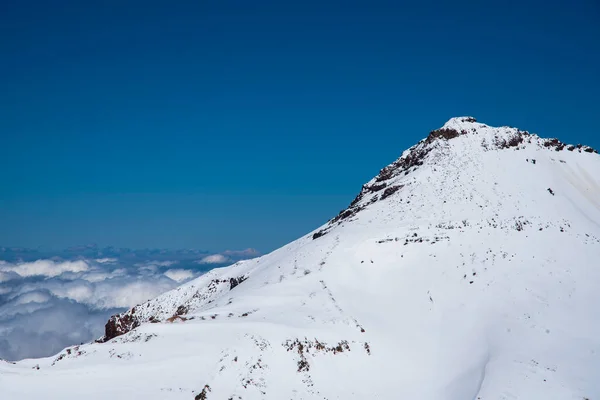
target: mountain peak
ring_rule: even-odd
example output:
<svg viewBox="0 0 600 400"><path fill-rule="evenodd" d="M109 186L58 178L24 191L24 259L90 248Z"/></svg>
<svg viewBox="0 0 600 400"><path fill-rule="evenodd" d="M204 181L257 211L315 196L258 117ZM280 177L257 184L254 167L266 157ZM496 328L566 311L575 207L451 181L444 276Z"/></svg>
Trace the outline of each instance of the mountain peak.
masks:
<svg viewBox="0 0 600 400"><path fill-rule="evenodd" d="M441 129L457 129L459 130L465 127L470 126L478 122L475 117L469 116L464 116L460 117L455 117L451 118L443 125Z"/></svg>
<svg viewBox="0 0 600 400"><path fill-rule="evenodd" d="M451 178L456 182L458 177L469 171L477 171L476 177L481 183L487 181L486 174L494 174L506 164L525 161L535 163L538 158L547 159L552 162L556 162L555 155L558 151L561 155L560 163L566 164L568 159L576 160L566 154L583 153L598 153L589 146L577 145L568 145L555 138L547 139L520 129L506 126L494 127L478 122L474 117L464 116L451 118L441 128L431 131L427 137L405 151L397 160L383 168L378 175L362 186L361 190L349 206L329 221L327 225L312 235L313 239L321 237L335 227L351 220L360 212L383 200L395 202L407 201L406 197L426 182L432 187L438 187L438 193L427 199L433 210L438 210L451 201L457 201L449 194L457 191L447 180ZM406 203L401 207L413 208ZM497 190L493 186L484 190Z"/></svg>
<svg viewBox="0 0 600 400"><path fill-rule="evenodd" d="M452 119L406 151L364 185L350 206L317 230L266 255L213 270L173 290L111 318L100 342L69 347L55 357L0 364L3 398L37 399L49 393L55 398L104 398L277 400L290 397L308 399L488 399L504 397L515 399L596 399L600 327L596 307L600 302L598 259L600 239L600 157L584 146L570 146L510 127L490 127L466 116Z"/></svg>
<svg viewBox="0 0 600 400"><path fill-rule="evenodd" d="M521 143L523 136L530 135L529 132L520 130L516 128L504 126L500 127L494 127L478 122L473 116L464 116L460 117L454 117L448 120L441 128L431 131L425 141L430 142L437 138L450 139L463 135L474 134L484 137L489 136L494 142L502 147L502 140L515 140Z"/></svg>

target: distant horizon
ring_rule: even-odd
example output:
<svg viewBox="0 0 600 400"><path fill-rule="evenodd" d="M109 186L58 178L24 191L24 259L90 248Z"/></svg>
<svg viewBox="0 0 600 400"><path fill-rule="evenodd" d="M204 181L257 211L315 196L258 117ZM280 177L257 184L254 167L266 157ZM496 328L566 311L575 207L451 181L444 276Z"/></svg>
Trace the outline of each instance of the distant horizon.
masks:
<svg viewBox="0 0 600 400"><path fill-rule="evenodd" d="M108 246L97 246L89 244L87 245L71 246L63 248L45 248L41 246L36 248L19 246L4 246L0 245L0 261L12 261L23 259L23 256L30 256L46 258L65 256L85 259L88 258L130 256L132 255L146 259L165 259L188 260L200 257L219 255L226 256L223 262L230 260L235 260L246 257L257 257L265 253L253 248L248 248L237 250L228 249L222 250L193 249L187 248L172 249L166 248L135 248ZM30 261L34 260L25 258Z"/></svg>
<svg viewBox="0 0 600 400"><path fill-rule="evenodd" d="M182 248L162 247L127 247L108 245L102 245L95 243L81 243L66 246L64 247L46 247L42 245L34 247L32 246L28 246L8 245L0 244L0 249L14 249L35 250L39 249L50 250L55 250L59 251L64 250L74 250L78 248L88 248L107 249L130 250L134 251L141 250L157 250L180 251L192 251L202 253L206 253L222 251L228 251L227 249L223 250L210 250L197 247L198 248L180 247ZM256 249L248 248L246 250L250 249L254 250Z"/></svg>

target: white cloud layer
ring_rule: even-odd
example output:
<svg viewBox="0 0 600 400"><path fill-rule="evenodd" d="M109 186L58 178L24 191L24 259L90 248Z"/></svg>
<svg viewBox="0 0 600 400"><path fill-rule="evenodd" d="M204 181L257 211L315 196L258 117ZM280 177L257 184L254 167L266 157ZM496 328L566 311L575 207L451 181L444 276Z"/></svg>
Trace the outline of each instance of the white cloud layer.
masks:
<svg viewBox="0 0 600 400"><path fill-rule="evenodd" d="M154 297L200 275L214 266L257 256L258 252L253 249L240 250L229 250L219 254L208 255L197 261L198 253L161 253L156 261L150 253L145 256L130 252L118 257L109 253L92 255L88 258L63 260L56 258L22 262L0 260L0 359L16 360L24 358L54 355L65 347L99 338L104 332L104 325L110 316ZM173 256L171 260L164 259Z"/></svg>
<svg viewBox="0 0 600 400"><path fill-rule="evenodd" d="M14 360L31 357L50 356L70 345L92 340L102 335L105 323L110 316L176 287L182 282L201 275L201 270L169 269L176 261L149 261L130 267L120 265L117 259L102 259L67 261L56 261L44 259L31 262L12 263L0 261L0 359Z"/></svg>
<svg viewBox="0 0 600 400"><path fill-rule="evenodd" d="M205 257L197 261L198 264L218 264L225 263L229 261L229 257L225 255L221 254L214 254Z"/></svg>
<svg viewBox="0 0 600 400"><path fill-rule="evenodd" d="M40 276L53 277L58 276L66 272L71 272L76 273L86 271L89 269L88 263L82 260L57 262L50 260L36 260L38 261L15 264L6 263L0 264L0 272L6 273L13 272L21 277Z"/></svg>
<svg viewBox="0 0 600 400"><path fill-rule="evenodd" d="M94 261L101 264L112 264L117 262L118 260L115 258L98 258L100 259L95 259Z"/></svg>
<svg viewBox="0 0 600 400"><path fill-rule="evenodd" d="M194 272L189 270L179 269L171 269L164 272L164 275L173 280L177 282L183 282L194 277Z"/></svg>

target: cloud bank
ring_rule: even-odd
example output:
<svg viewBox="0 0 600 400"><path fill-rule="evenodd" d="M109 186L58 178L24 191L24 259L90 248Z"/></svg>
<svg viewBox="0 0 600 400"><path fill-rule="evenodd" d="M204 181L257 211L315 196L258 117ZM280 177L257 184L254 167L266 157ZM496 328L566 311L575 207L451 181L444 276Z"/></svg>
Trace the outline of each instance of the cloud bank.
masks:
<svg viewBox="0 0 600 400"><path fill-rule="evenodd" d="M39 255L35 250L0 248L0 283L0 359L13 360L54 355L67 346L90 341L102 336L105 324L109 317L163 293L199 276L217 265L231 263L240 259L253 257L258 254L255 250L227 251L220 254L209 254L193 250L136 250L107 248L101 249L91 246L66 250L55 256L44 253L45 259L33 259Z"/></svg>
<svg viewBox="0 0 600 400"><path fill-rule="evenodd" d="M183 282L187 280L188 280L194 276L193 272L189 270L179 269L171 269L164 272L164 275L173 280L177 282Z"/></svg>
<svg viewBox="0 0 600 400"><path fill-rule="evenodd" d="M212 255L206 256L196 262L199 264L221 264L226 263L230 260L229 259L228 257L222 254L216 254Z"/></svg>
<svg viewBox="0 0 600 400"><path fill-rule="evenodd" d="M51 277L55 277L67 272L77 273L87 271L89 266L86 262L81 260L75 261L66 261L57 263L51 260L37 260L37 261L18 264L17 265L4 262L0 265L0 271L6 274L13 272L20 277L40 276Z"/></svg>
<svg viewBox="0 0 600 400"><path fill-rule="evenodd" d="M0 358L11 360L53 355L67 346L92 340L102 335L105 322L110 316L174 288L184 281L200 276L203 270L165 269L174 263L149 262L141 268L124 268L116 261L110 263L92 260L62 261L38 260L33 262L13 263L0 263Z"/></svg>
<svg viewBox="0 0 600 400"><path fill-rule="evenodd" d="M202 258L197 261L198 264L223 264L232 263L235 261L242 259L247 259L256 257L260 254L257 250L250 248L243 250L227 250L221 253L208 255Z"/></svg>
<svg viewBox="0 0 600 400"><path fill-rule="evenodd" d="M177 286L182 282L200 275L203 270L167 269L172 263L150 261L141 268L133 267L124 267L116 261L107 262L92 260L60 261L48 260L39 260L32 262L12 263L4 262L0 264L0 358L11 360L52 355L70 345L92 340L102 335L104 325L109 316L154 297Z"/></svg>

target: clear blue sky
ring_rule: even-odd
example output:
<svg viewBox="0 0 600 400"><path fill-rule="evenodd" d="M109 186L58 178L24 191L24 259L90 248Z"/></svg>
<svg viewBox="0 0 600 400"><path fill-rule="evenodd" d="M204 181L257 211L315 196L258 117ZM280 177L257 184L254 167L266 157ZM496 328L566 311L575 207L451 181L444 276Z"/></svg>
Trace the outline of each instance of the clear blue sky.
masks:
<svg viewBox="0 0 600 400"><path fill-rule="evenodd" d="M186 247L214 249L253 247L266 252L317 227L347 205L365 182L410 146L454 115L472 115L491 125L510 125L569 142L580 142L600 148L598 122L600 112L600 4L596 0L563 1L345 2L183 1L22 1L0 4L0 245L60 247L84 243L136 247Z"/></svg>

